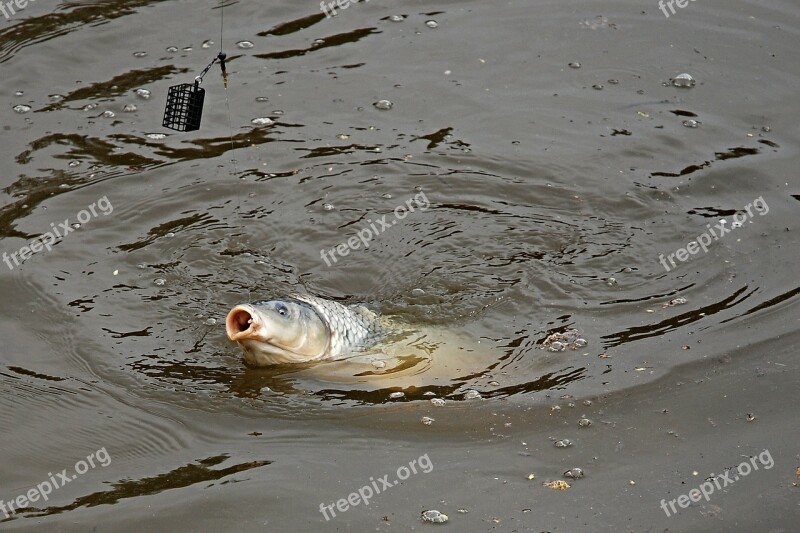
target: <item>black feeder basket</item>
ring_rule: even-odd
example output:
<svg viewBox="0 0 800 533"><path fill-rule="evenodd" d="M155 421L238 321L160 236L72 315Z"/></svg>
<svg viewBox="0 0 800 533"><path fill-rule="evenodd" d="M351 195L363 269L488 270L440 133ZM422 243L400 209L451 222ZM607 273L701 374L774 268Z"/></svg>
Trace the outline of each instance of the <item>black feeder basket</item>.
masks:
<svg viewBox="0 0 800 533"><path fill-rule="evenodd" d="M185 83L169 87L162 125L167 128L182 132L199 130L201 121L205 90L199 86L205 75L214 64L219 61L225 86L227 89L227 76L225 62L226 54L221 51L212 61L195 79L193 84Z"/></svg>
<svg viewBox="0 0 800 533"><path fill-rule="evenodd" d="M185 83L169 87L169 90L162 125L167 128L182 132L199 130L201 121L205 90L199 86L199 81L195 80L194 84Z"/></svg>

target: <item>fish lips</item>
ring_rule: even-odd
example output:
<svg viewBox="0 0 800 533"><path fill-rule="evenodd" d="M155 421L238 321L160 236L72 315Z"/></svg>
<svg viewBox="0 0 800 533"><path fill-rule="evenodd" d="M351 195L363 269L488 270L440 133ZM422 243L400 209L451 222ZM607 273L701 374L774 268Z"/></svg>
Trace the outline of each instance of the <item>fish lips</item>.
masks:
<svg viewBox="0 0 800 533"><path fill-rule="evenodd" d="M258 317L258 313L253 306L246 304L242 304L234 307L228 314L226 318L226 331L230 341L239 342L246 340L253 340L267 342L271 340L264 330L262 322Z"/></svg>

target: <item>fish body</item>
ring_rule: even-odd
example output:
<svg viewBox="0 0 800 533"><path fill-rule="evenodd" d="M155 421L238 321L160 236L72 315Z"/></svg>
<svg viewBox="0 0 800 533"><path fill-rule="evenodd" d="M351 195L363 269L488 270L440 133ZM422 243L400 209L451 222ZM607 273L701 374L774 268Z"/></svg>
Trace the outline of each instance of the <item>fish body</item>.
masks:
<svg viewBox="0 0 800 533"><path fill-rule="evenodd" d="M285 298L274 300L263 300L235 306L228 314L225 322L228 338L242 346L246 363L252 366L263 366L286 363L299 363L340 358L352 352L362 350L378 342L388 334L389 330L384 322L375 313L360 305L347 306L334 301L308 295L293 294Z"/></svg>

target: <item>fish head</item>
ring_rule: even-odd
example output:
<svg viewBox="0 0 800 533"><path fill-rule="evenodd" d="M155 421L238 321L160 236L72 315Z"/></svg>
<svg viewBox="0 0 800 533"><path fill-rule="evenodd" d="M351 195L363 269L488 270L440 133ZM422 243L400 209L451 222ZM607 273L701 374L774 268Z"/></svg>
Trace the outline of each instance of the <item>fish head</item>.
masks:
<svg viewBox="0 0 800 533"><path fill-rule="evenodd" d="M285 363L299 363L317 360L324 358L330 343L330 331L326 323L312 306L303 301L287 299L285 300L265 300L235 306L228 314L226 320L226 329L229 339L237 343L243 349L245 362L253 366L264 366Z"/></svg>

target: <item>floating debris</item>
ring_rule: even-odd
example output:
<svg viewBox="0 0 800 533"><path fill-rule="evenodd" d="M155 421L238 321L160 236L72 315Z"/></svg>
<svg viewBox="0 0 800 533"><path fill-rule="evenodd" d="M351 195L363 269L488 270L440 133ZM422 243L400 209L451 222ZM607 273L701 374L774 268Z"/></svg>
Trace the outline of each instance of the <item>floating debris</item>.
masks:
<svg viewBox="0 0 800 533"><path fill-rule="evenodd" d="M156 140L161 140L165 139L168 135L161 133L148 133L144 135L149 139Z"/></svg>
<svg viewBox="0 0 800 533"><path fill-rule="evenodd" d="M384 99L378 101L373 104L374 107L380 110L388 110L392 109L393 105L391 101Z"/></svg>
<svg viewBox="0 0 800 533"><path fill-rule="evenodd" d="M102 113L102 115L103 117L108 118L113 118L116 116L114 112L109 110L107 110Z"/></svg>
<svg viewBox="0 0 800 533"><path fill-rule="evenodd" d="M438 23L434 20L429 20L425 22L426 26L430 28L436 28L438 27Z"/></svg>
<svg viewBox="0 0 800 533"><path fill-rule="evenodd" d="M154 283L159 286L161 286L165 284L166 282L166 280L162 278L158 278L154 280Z"/></svg>
<svg viewBox="0 0 800 533"><path fill-rule="evenodd" d="M258 126L263 126L270 125L274 124L274 122L271 118L267 117L259 117L251 120L251 123Z"/></svg>
<svg viewBox="0 0 800 533"><path fill-rule="evenodd" d="M389 394L389 399L400 399L405 397L405 393L401 391L396 391L398 392L393 392Z"/></svg>
<svg viewBox="0 0 800 533"><path fill-rule="evenodd" d="M751 422L755 420L757 417L752 413L747 413L746 416L746 420L747 422Z"/></svg>
<svg viewBox="0 0 800 533"><path fill-rule="evenodd" d="M561 352L568 348L574 350L587 346L589 342L579 336L580 334L577 329L571 329L563 332L554 333L548 336L543 343L543 347L553 352Z"/></svg>
<svg viewBox="0 0 800 533"><path fill-rule="evenodd" d="M12 107L13 111L17 113L22 114L27 113L31 111L31 106L26 105L22 104L19 104Z"/></svg>
<svg viewBox="0 0 800 533"><path fill-rule="evenodd" d="M554 490L566 490L570 488L570 485L566 481L560 480L554 480L556 481L547 482L543 483L543 486Z"/></svg>
<svg viewBox="0 0 800 533"><path fill-rule="evenodd" d="M201 47L205 49L207 49L214 45L215 44L214 41L210 40L206 40L202 43Z"/></svg>
<svg viewBox="0 0 800 533"><path fill-rule="evenodd" d="M585 473L584 472L581 468L576 467L568 470L563 473L564 477L570 478L573 479L578 479L584 477Z"/></svg>
<svg viewBox="0 0 800 533"><path fill-rule="evenodd" d="M151 93L149 90L142 88L135 90L136 95L143 99L148 99L151 97Z"/></svg>
<svg viewBox="0 0 800 533"><path fill-rule="evenodd" d="M98 104L94 103L88 103L90 104L86 104L82 109L84 111L88 111L92 110L98 106Z"/></svg>
<svg viewBox="0 0 800 533"><path fill-rule="evenodd" d="M407 17L404 15L393 15L389 17L389 20L393 22L402 22Z"/></svg>
<svg viewBox="0 0 800 533"><path fill-rule="evenodd" d="M531 473L526 476L528 480L534 480L536 477L537 476L533 473Z"/></svg>
<svg viewBox="0 0 800 533"><path fill-rule="evenodd" d="M579 420L578 425L581 427L589 427L592 423L593 422L589 419L584 417Z"/></svg>
<svg viewBox="0 0 800 533"><path fill-rule="evenodd" d="M167 53L177 53L179 50L179 48L175 46L170 46L165 49Z"/></svg>
<svg viewBox="0 0 800 533"><path fill-rule="evenodd" d="M464 397L465 400L480 399L482 398L481 394L476 390L469 390L465 392Z"/></svg>
<svg viewBox="0 0 800 533"><path fill-rule="evenodd" d="M671 80L672 85L676 87L683 88L691 88L696 85L696 81L690 74L686 73L681 73Z"/></svg>
<svg viewBox="0 0 800 533"><path fill-rule="evenodd" d="M138 108L137 107L136 105L132 104L126 104L123 108L123 112L131 113L132 112L136 112Z"/></svg>
<svg viewBox="0 0 800 533"><path fill-rule="evenodd" d="M334 209L334 205L330 203L323 203L322 208L327 211L330 211Z"/></svg>
<svg viewBox="0 0 800 533"><path fill-rule="evenodd" d="M420 420L424 425L431 425L435 420L434 418L426 416L422 416Z"/></svg>
<svg viewBox="0 0 800 533"><path fill-rule="evenodd" d="M205 324L211 326L216 325L217 321L215 318L208 318L205 322Z"/></svg>
<svg viewBox="0 0 800 533"><path fill-rule="evenodd" d="M431 404L438 407L443 406L446 404L446 400L439 398L431 398L430 401Z"/></svg>
<svg viewBox="0 0 800 533"><path fill-rule="evenodd" d="M133 57L140 58L146 57L148 55L146 51L137 51L132 53Z"/></svg>
<svg viewBox="0 0 800 533"><path fill-rule="evenodd" d="M585 19L579 23L582 27L593 30L601 29L610 28L616 29L616 25L610 21L607 17L601 15L597 15L594 19Z"/></svg>
<svg viewBox="0 0 800 533"><path fill-rule="evenodd" d="M448 521L448 516L442 513L437 510L427 510L422 512L421 518L424 522L437 523L444 523Z"/></svg>
<svg viewBox="0 0 800 533"><path fill-rule="evenodd" d="M254 47L254 43L250 41L244 40L236 43L237 48L244 49L249 49Z"/></svg>
<svg viewBox="0 0 800 533"><path fill-rule="evenodd" d="M702 123L694 119L687 119L682 122L683 126L688 128L692 128L693 129L698 127Z"/></svg>
<svg viewBox="0 0 800 533"><path fill-rule="evenodd" d="M572 62L568 63L568 65L570 68L577 69L581 68L581 63L579 62Z"/></svg>
<svg viewBox="0 0 800 533"><path fill-rule="evenodd" d="M384 361L378 360L373 360L371 364L374 368L379 369L385 368L386 364Z"/></svg>
<svg viewBox="0 0 800 533"><path fill-rule="evenodd" d="M573 446L573 442L568 439L563 439L555 441L554 446L558 448L565 448Z"/></svg>
<svg viewBox="0 0 800 533"><path fill-rule="evenodd" d="M601 84L596 84L592 86L593 89L598 90L603 90L604 88L605 87Z"/></svg>
<svg viewBox="0 0 800 533"><path fill-rule="evenodd" d="M683 297L680 297L673 299L666 303L662 304L662 308L665 308L677 305L682 305L686 303L687 303L687 299Z"/></svg>

